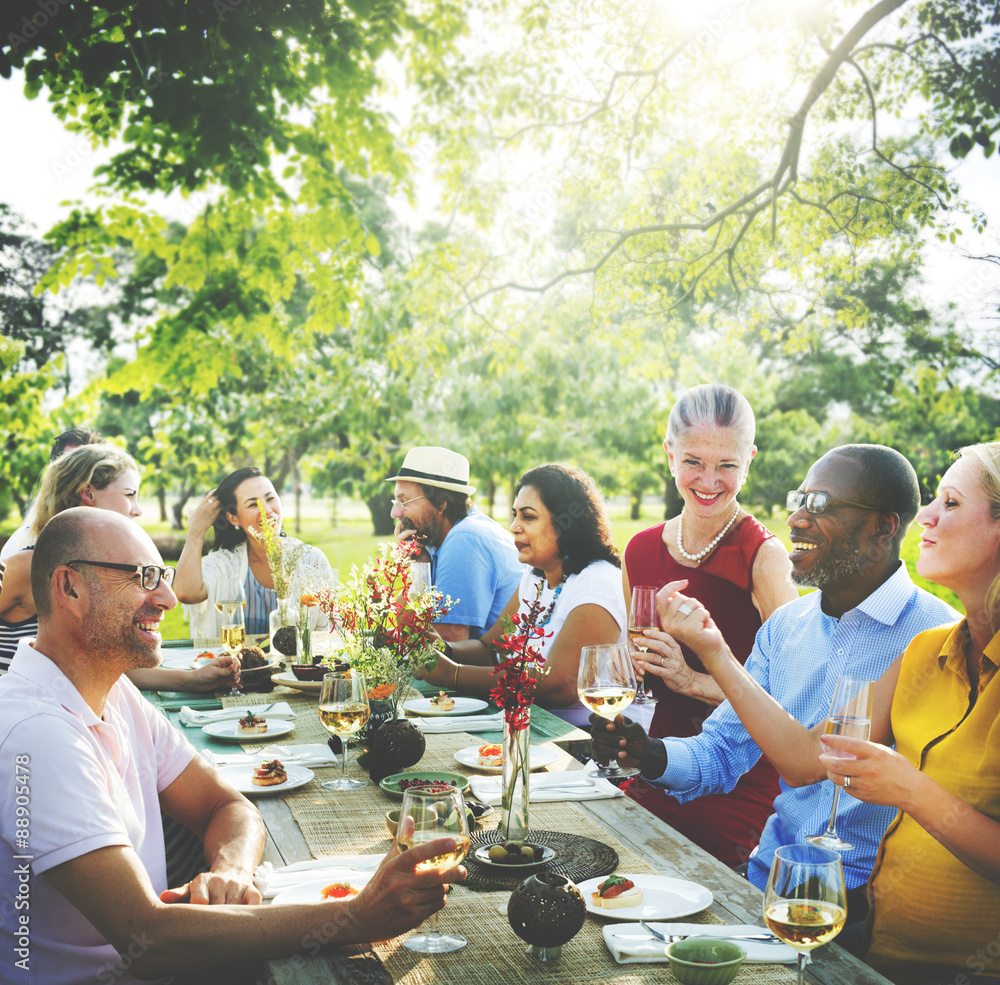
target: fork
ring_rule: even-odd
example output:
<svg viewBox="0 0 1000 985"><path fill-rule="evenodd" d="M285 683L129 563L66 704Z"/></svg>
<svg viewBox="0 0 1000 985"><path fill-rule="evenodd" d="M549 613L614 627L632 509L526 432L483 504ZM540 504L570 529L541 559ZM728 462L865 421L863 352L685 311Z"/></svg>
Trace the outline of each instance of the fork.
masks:
<svg viewBox="0 0 1000 985"><path fill-rule="evenodd" d="M643 920L639 920L640 925L655 938L665 943L673 943L698 935L692 934L683 934L665 935L653 928ZM757 941L763 943L782 943L774 934L733 934L719 939L744 940Z"/></svg>

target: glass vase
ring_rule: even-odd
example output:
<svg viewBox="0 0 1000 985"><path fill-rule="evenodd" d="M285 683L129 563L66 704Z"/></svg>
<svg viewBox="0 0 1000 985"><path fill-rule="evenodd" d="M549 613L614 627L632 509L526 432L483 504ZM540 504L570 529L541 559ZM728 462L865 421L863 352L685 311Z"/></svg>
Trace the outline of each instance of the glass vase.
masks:
<svg viewBox="0 0 1000 985"><path fill-rule="evenodd" d="M286 598L277 598L276 607L269 615L269 637L272 660L298 663L298 632L297 628L298 616L298 603L296 599Z"/></svg>
<svg viewBox="0 0 1000 985"><path fill-rule="evenodd" d="M299 604L297 616L297 662L301 664L311 664L313 660L311 641L312 615L310 605Z"/></svg>
<svg viewBox="0 0 1000 985"><path fill-rule="evenodd" d="M526 711L529 721L523 729L513 729L505 714L503 742L502 779L502 813L500 829L504 841L527 839L529 828L529 787L530 706Z"/></svg>

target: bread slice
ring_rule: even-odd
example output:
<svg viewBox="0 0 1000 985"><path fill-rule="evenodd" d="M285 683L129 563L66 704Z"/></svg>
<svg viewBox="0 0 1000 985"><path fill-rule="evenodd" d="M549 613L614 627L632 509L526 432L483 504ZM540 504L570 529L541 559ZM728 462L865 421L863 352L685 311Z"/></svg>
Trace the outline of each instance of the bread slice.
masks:
<svg viewBox="0 0 1000 985"><path fill-rule="evenodd" d="M267 732L267 724L266 719L257 717L251 714L243 718L239 719L237 733L239 735L246 735L263 734Z"/></svg>
<svg viewBox="0 0 1000 985"><path fill-rule="evenodd" d="M287 781L287 772L279 760L266 762L255 768L252 779L252 785L264 786L277 785Z"/></svg>
<svg viewBox="0 0 1000 985"><path fill-rule="evenodd" d="M625 908L636 906L641 904L643 900L643 895L641 890L634 886L633 888L615 897L602 899L599 905L606 909Z"/></svg>

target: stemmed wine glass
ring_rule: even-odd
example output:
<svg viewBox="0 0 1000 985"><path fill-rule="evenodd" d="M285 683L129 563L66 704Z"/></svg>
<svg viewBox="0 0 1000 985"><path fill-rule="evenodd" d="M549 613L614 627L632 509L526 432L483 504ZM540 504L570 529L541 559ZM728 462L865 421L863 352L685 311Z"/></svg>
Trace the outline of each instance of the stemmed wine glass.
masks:
<svg viewBox="0 0 1000 985"><path fill-rule="evenodd" d="M455 788L442 786L438 788L405 789L397 833L396 845L400 851L440 838L449 837L455 840L457 847L452 851L417 864L417 871L451 867L460 863L470 850L470 837L464 799L461 792ZM403 947L422 953L444 953L460 949L466 945L467 939L459 934L442 934L438 927L438 916L436 912L430 916L430 927L428 931L411 935L402 941Z"/></svg>
<svg viewBox="0 0 1000 985"><path fill-rule="evenodd" d="M839 676L837 681L824 734L843 735L868 741L870 734L873 694L873 682L855 679L848 676ZM807 837L806 842L836 851L852 850L853 845L839 837L836 828L837 808L841 787L835 784L833 802L827 828L823 834ZM826 754L848 759L856 758L849 754L830 750Z"/></svg>
<svg viewBox="0 0 1000 985"><path fill-rule="evenodd" d="M368 722L370 714L367 685L363 674L353 671L341 674L328 674L324 676L319 699L318 712L321 723L329 732L342 738L342 777L320 784L325 790L352 791L366 787L367 782L347 777L348 744L350 736L354 735Z"/></svg>
<svg viewBox="0 0 1000 985"><path fill-rule="evenodd" d="M222 599L216 602L216 608L221 616L221 644L230 656L239 662L239 654L245 644L246 636L244 611L246 601L242 582L238 579L229 579L226 583ZM241 693L235 686L228 692L228 696L237 696Z"/></svg>
<svg viewBox="0 0 1000 985"><path fill-rule="evenodd" d="M410 564L409 569L410 579L408 591L408 599L413 600L432 587L431 576L431 563L416 561Z"/></svg>
<svg viewBox="0 0 1000 985"><path fill-rule="evenodd" d="M633 665L627 644L602 644L582 648L579 667L577 691L581 701L590 710L610 721L629 707L636 695L636 680ZM613 758L611 763L589 772L589 775L612 779L621 779L636 775L639 771L635 769L624 769Z"/></svg>
<svg viewBox="0 0 1000 985"><path fill-rule="evenodd" d="M633 645L644 654L649 648L649 640L644 634L645 629L659 629L656 601L657 588L653 586L633 586L632 590L628 626L628 636ZM637 693L633 704L656 704L656 699L644 690L644 676L637 674Z"/></svg>
<svg viewBox="0 0 1000 985"><path fill-rule="evenodd" d="M764 896L764 920L773 934L798 952L797 969L797 985L803 985L806 953L831 940L842 930L846 920L846 889L839 853L806 843L779 847L775 852Z"/></svg>

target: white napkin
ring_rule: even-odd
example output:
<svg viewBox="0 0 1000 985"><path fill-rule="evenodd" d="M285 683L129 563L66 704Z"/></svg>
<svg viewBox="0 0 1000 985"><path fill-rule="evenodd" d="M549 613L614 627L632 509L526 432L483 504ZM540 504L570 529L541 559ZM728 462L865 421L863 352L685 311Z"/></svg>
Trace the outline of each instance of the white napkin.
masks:
<svg viewBox="0 0 1000 985"><path fill-rule="evenodd" d="M529 799L534 802L575 801L621 797L625 794L605 779L587 776L583 771L531 774L529 782ZM478 799L488 804L497 805L501 804L501 775L486 777L470 776L471 789Z"/></svg>
<svg viewBox="0 0 1000 985"><path fill-rule="evenodd" d="M206 650L193 647L186 647L182 648L161 648L161 666L174 669L189 669L197 656Z"/></svg>
<svg viewBox="0 0 1000 985"><path fill-rule="evenodd" d="M499 712L494 715L487 715L416 717L407 719L419 727L423 732L435 734L445 733L468 732L472 733L490 731L503 731L503 713Z"/></svg>
<svg viewBox="0 0 1000 985"><path fill-rule="evenodd" d="M669 945L656 940L629 940L622 937L649 937L647 932L639 923L616 923L603 926L603 933L606 944L615 961L620 964L639 963L667 962L666 950ZM661 933L696 936L727 938L733 934L752 934L769 933L766 927L747 925L714 925L648 922ZM789 945L743 940L734 940L746 953L745 963L795 963L797 954Z"/></svg>
<svg viewBox="0 0 1000 985"><path fill-rule="evenodd" d="M297 863L276 870L269 861L261 863L254 872L254 883L265 898L270 898L290 888L316 880L328 878L332 881L346 870L368 873L374 872L382 862L384 855L350 855L325 857Z"/></svg>
<svg viewBox="0 0 1000 985"><path fill-rule="evenodd" d="M235 720L246 716L248 709L256 714L266 707L266 703L262 705L246 705L225 709L209 711L200 711L193 709L186 705L181 708L179 717L181 722L188 726L201 726L222 721ZM295 713L287 702L278 702L264 714L264 718L291 719L296 717Z"/></svg>
<svg viewBox="0 0 1000 985"><path fill-rule="evenodd" d="M322 744L291 744L278 746L274 745L268 746L254 754L240 753L212 753L215 766L243 765L254 766L265 760L278 759L286 765L291 764L305 766L331 766L340 762L326 743Z"/></svg>

